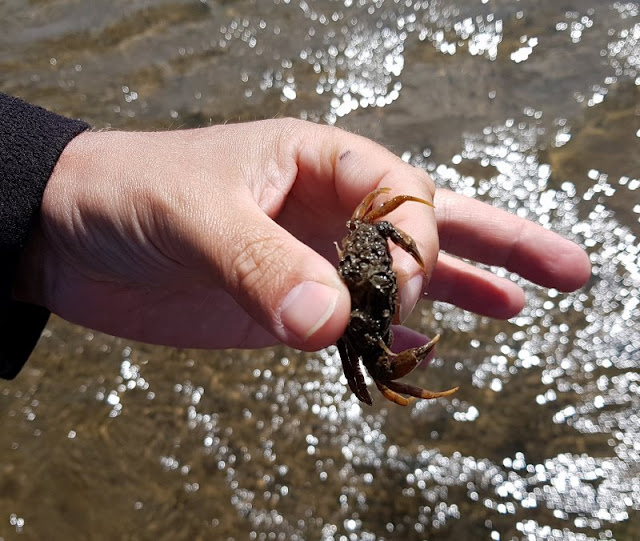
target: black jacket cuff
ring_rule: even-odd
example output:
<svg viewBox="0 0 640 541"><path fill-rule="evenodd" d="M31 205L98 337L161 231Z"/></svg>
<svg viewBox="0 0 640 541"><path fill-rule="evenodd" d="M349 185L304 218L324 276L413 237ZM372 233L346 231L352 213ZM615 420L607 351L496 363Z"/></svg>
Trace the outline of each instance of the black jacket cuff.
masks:
<svg viewBox="0 0 640 541"><path fill-rule="evenodd" d="M26 243L32 224L37 217L46 184L64 148L76 136L89 128L89 124L60 116L12 97L0 93L0 378L12 379L16 376L33 350L50 314L45 308L12 300L12 292L16 277L20 255Z"/></svg>

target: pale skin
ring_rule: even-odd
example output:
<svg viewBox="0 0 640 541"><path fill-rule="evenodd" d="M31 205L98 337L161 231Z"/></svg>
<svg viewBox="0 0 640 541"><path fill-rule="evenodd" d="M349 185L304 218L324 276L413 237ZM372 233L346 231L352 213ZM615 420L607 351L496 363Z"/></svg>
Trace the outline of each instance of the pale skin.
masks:
<svg viewBox="0 0 640 541"><path fill-rule="evenodd" d="M14 297L43 305L67 320L118 336L170 346L209 348L256 348L282 343L311 352L335 343L345 330L350 314L350 297L335 268L335 242L346 234L345 222L366 194L379 187L390 187L390 195L408 194L434 203L436 208L407 202L385 217L412 237L425 263L422 269L408 253L391 246L399 278L402 319L422 296L444 300L462 308L496 318L511 318L524 307L524 293L515 283L461 261L459 257L507 268L538 284L569 292L585 284L591 272L588 257L579 246L537 225L477 201L435 187L430 177L371 141L335 128L286 119L159 133L87 132L76 137L65 149L45 189L40 216L24 255Z"/></svg>

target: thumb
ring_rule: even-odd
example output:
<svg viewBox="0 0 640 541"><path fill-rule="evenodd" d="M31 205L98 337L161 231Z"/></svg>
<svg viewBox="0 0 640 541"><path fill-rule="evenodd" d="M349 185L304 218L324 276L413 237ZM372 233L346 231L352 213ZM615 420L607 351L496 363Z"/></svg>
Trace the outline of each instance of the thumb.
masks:
<svg viewBox="0 0 640 541"><path fill-rule="evenodd" d="M234 230L227 235L216 260L225 262L222 266L222 277L227 289L236 300L249 314L278 339L295 348L311 351L318 350L335 342L343 333L350 316L350 295L332 264L272 220L257 205L251 209L244 209L232 226Z"/></svg>

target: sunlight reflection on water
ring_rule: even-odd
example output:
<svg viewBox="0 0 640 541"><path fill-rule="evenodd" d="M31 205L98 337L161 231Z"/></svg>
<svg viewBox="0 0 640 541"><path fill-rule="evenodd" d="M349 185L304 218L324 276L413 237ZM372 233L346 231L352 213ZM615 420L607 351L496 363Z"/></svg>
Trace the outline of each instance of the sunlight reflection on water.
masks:
<svg viewBox="0 0 640 541"><path fill-rule="evenodd" d="M393 129L392 119L410 111L391 139L404 160L430 172L438 184L538 222L587 247L593 267L592 281L581 291L568 293L538 288L500 268L493 271L516 280L527 292L527 305L519 316L503 324L438 303L421 310L416 325L424 332L444 331L439 352L430 369L414 375L434 387L462 381L462 391L448 400L418 402L406 411L376 401L374 408L364 408L348 390L335 347L311 355L278 348L268 352L179 355L82 332L46 331L41 347L79 364L68 403L61 403L56 428L40 424L46 390L2 388L10 419L21 418L7 445L15 457L31 442L21 432L42 441L60 432L72 450L89 442L71 461L88 460L85 475L91 480L99 469L89 459L97 447L109 455L134 446L125 469L112 465L116 480L136 479L129 508L172 535L186 524L207 524L203 532L223 538L280 539L367 540L445 538L608 540L640 511L640 328L640 247L638 236L640 180L630 164L606 161L613 148L576 149L607 115L592 120L585 112L623 104L609 116L637 117L640 28L638 2L586 3L576 10L539 11L536 2L365 2L279 1L221 10L207 22L200 11L155 51L167 79L154 83L155 67L137 46L129 62L143 66L143 75L106 71L116 91L88 113L115 123L120 119L184 119L195 109L194 125L205 122L228 104L219 91L222 78L237 109L270 116L292 111L299 117L341 125L364 120ZM26 76L31 82L67 89L101 78L83 52L47 49L44 68L36 64ZM460 109L465 122L450 133L451 155L434 157L435 135L411 138L418 124L437 119L439 106L451 125ZM402 101L426 85L419 72L429 67L428 85L469 70L462 89L451 86L430 105L434 116L416 116L426 108L423 103ZM29 505L12 502L0 515L12 533L30 531ZM637 153L638 127L620 136L629 156ZM99 366L93 374L82 364L90 354ZM483 77L491 82L489 92L475 92ZM0 462L0 471L10 479L15 467ZM45 460L34 458L23 467L28 473ZM56 440L47 459L56 464ZM105 358L116 368L105 377ZM146 488L145 478L152 476L157 486ZM180 496L164 496L165 484ZM569 169L570 157L585 167ZM553 52L566 62L555 66ZM535 86L546 72L552 77Z"/></svg>

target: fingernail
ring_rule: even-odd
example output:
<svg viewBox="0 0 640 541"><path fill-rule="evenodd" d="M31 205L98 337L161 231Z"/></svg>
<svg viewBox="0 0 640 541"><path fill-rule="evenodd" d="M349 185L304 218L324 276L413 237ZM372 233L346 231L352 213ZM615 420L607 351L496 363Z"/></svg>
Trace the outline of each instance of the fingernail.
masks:
<svg viewBox="0 0 640 541"><path fill-rule="evenodd" d="M310 281L305 281L294 287L287 295L281 304L280 317L286 333L292 335L300 341L305 341L323 326L331 317L335 309L339 295L339 291L332 287L321 283Z"/></svg>
<svg viewBox="0 0 640 541"><path fill-rule="evenodd" d="M422 275L416 275L410 279L404 287L402 293L399 317L400 322L403 322L409 315L417 302L421 297L424 284L424 279Z"/></svg>

